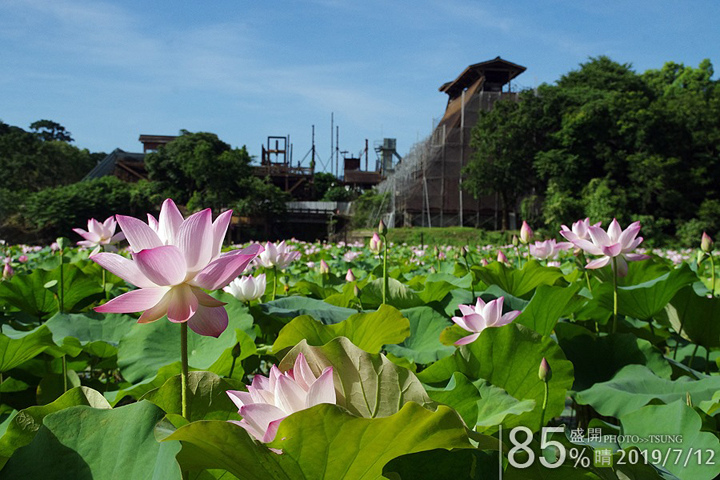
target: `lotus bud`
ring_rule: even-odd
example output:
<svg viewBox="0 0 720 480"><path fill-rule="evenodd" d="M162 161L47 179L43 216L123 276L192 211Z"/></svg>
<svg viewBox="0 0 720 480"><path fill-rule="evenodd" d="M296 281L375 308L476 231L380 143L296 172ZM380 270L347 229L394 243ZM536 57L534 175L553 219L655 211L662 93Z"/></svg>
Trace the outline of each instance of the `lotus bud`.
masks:
<svg viewBox="0 0 720 480"><path fill-rule="evenodd" d="M704 231L702 236L701 243L701 250L704 252L709 253L712 251L713 247L713 241L711 237L705 232Z"/></svg>
<svg viewBox="0 0 720 480"><path fill-rule="evenodd" d="M461 249L461 254L463 258L467 258L469 251L467 246L463 246Z"/></svg>
<svg viewBox="0 0 720 480"><path fill-rule="evenodd" d="M507 257L506 256L502 251L498 251L497 257L497 261L501 263L507 263L508 261Z"/></svg>
<svg viewBox="0 0 720 480"><path fill-rule="evenodd" d="M434 246L433 249L433 254L436 258L439 257L440 253L440 252L437 246Z"/></svg>
<svg viewBox="0 0 720 480"><path fill-rule="evenodd" d="M57 238L56 242L58 245L60 250L63 250L70 246L70 240L65 237L61 237Z"/></svg>
<svg viewBox="0 0 720 480"><path fill-rule="evenodd" d="M347 282L352 282L356 281L356 278L354 274L353 273L351 268L348 269L348 270L345 278Z"/></svg>
<svg viewBox="0 0 720 480"><path fill-rule="evenodd" d="M330 274L329 273L330 271L329 266L325 260L321 258L319 270L322 275Z"/></svg>
<svg viewBox="0 0 720 480"><path fill-rule="evenodd" d="M482 266L486 266L490 264L489 263L487 259L486 258L482 258L481 260L481 264Z"/></svg>
<svg viewBox="0 0 720 480"><path fill-rule="evenodd" d="M437 273L435 268L434 266L430 266L429 268L429 272L432 273Z"/></svg>
<svg viewBox="0 0 720 480"><path fill-rule="evenodd" d="M28 260L28 256L23 254L18 257L18 262L23 263L27 262Z"/></svg>
<svg viewBox="0 0 720 480"><path fill-rule="evenodd" d="M359 298L361 293L361 292L360 288L356 285L354 285L353 294L354 292L355 297Z"/></svg>
<svg viewBox="0 0 720 480"><path fill-rule="evenodd" d="M533 236L533 232L531 228L529 226L526 221L523 221L523 223L520 232L520 242L524 244L527 244L532 240Z"/></svg>
<svg viewBox="0 0 720 480"><path fill-rule="evenodd" d="M376 254L379 254L382 249L383 243L380 237L377 233L374 233L370 241L369 247L372 252Z"/></svg>
<svg viewBox="0 0 720 480"><path fill-rule="evenodd" d="M512 244L514 247L518 247L520 242L519 241L518 237L515 235L513 235L512 240Z"/></svg>
<svg viewBox="0 0 720 480"><path fill-rule="evenodd" d="M12 268L9 263L5 263L3 270L2 277L4 279L9 279L14 273L13 269Z"/></svg>
<svg viewBox="0 0 720 480"><path fill-rule="evenodd" d="M551 380L552 376L552 370L547 360L543 356L539 369L538 376L543 382L547 383Z"/></svg>
<svg viewBox="0 0 720 480"><path fill-rule="evenodd" d="M232 350L232 354L233 358L237 358L240 356L241 352L240 344L236 344L233 348Z"/></svg>
<svg viewBox="0 0 720 480"><path fill-rule="evenodd" d="M383 220L381 219L378 226L378 233L383 236L385 236L387 233L387 227Z"/></svg>

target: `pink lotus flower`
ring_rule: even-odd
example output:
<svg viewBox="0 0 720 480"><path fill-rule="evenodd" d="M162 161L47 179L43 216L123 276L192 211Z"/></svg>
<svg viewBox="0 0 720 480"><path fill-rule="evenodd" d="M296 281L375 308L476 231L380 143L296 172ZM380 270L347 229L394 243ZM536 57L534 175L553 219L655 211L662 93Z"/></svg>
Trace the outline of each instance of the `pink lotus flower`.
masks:
<svg viewBox="0 0 720 480"><path fill-rule="evenodd" d="M10 264L11 258L7 256L4 260L4 265L2 274L2 278L6 280L12 277L14 273L14 271L11 266Z"/></svg>
<svg viewBox="0 0 720 480"><path fill-rule="evenodd" d="M569 242L562 242L558 243L553 239L549 240L543 241L538 241L528 247L531 255L541 260L553 259L557 257L559 252L573 247L573 244Z"/></svg>
<svg viewBox="0 0 720 480"><path fill-rule="evenodd" d="M222 243L233 212L224 212L212 224L212 214L209 208L184 219L172 200L168 199L163 203L159 222L149 225L135 218L117 215L117 220L129 243L132 251L132 260L113 253L99 253L90 257L94 261L109 271L139 288L123 294L96 308L97 312L126 313L143 311L138 323L154 322L166 315L171 322L178 323L188 322L188 326L198 334L218 337L228 325L228 317L222 303L209 295L202 290L215 290L223 287L240 274L262 249L259 245L253 245L241 251L234 251L221 254Z"/></svg>
<svg viewBox="0 0 720 480"><path fill-rule="evenodd" d="M617 274L624 277L628 271L627 261L637 261L651 258L647 255L631 253L642 241L642 237L636 237L641 227L640 222L634 222L623 231L616 219L612 220L607 232L598 226L589 226L588 231L592 241L578 238L572 242L578 247L593 255L601 255L601 258L591 261L585 267L591 269L601 268L609 264L614 257L617 267Z"/></svg>
<svg viewBox="0 0 720 480"><path fill-rule="evenodd" d="M122 232L115 234L117 225L114 215L105 220L102 224L93 218L88 220L88 231L78 228L72 229L85 239L77 242L77 245L84 246L89 248L94 247L90 255L95 255L103 248L117 243L125 239L125 235Z"/></svg>
<svg viewBox="0 0 720 480"><path fill-rule="evenodd" d="M257 257L256 262L259 265L267 268L271 268L275 267L280 270L285 269L288 265L301 256L300 252L291 250L283 240L280 244L275 244L271 242L266 243L264 251Z"/></svg>
<svg viewBox="0 0 720 480"><path fill-rule="evenodd" d="M336 394L333 381L333 367L326 367L319 377L315 376L301 352L296 359L293 369L283 373L273 364L268 377L255 375L251 385L247 386L248 392L238 391L227 391L228 396L236 404L243 419L239 421L230 421L239 425L258 440L265 443L270 442L274 439L281 421L291 414L323 403L336 404Z"/></svg>
<svg viewBox="0 0 720 480"><path fill-rule="evenodd" d="M484 329L492 327L500 327L510 323L522 312L515 310L502 315L504 297L500 297L487 303L487 305L479 296L475 306L463 305L457 306L463 315L462 317L452 317L453 322L469 332L476 332L471 335L462 338L455 342L455 345L464 345L472 342L476 340Z"/></svg>
<svg viewBox="0 0 720 480"><path fill-rule="evenodd" d="M18 257L18 262L21 263L26 263L28 260L28 256L23 254Z"/></svg>
<svg viewBox="0 0 720 480"><path fill-rule="evenodd" d="M256 277L250 276L243 276L235 279L222 289L230 294L238 300L242 302L249 302L258 299L265 293L266 287L266 275L263 273Z"/></svg>
<svg viewBox="0 0 720 480"><path fill-rule="evenodd" d="M590 223L589 217L583 220L579 220L573 223L571 230L566 225L562 225L560 233L564 238L571 242L578 239L590 240L590 236L589 233ZM597 227L601 226L601 222L598 222L591 226Z"/></svg>

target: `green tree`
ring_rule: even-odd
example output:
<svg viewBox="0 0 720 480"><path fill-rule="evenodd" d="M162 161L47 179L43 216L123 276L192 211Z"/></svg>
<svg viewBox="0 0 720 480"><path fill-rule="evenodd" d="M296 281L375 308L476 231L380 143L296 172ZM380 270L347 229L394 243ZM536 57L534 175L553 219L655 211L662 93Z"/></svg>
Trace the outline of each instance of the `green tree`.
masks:
<svg viewBox="0 0 720 480"><path fill-rule="evenodd" d="M234 148L219 139L215 134L203 132L193 133L183 130L181 136L147 156L145 161L150 180L157 183L160 190L180 204L186 204L189 210L196 210L207 207L217 210L232 206L240 199L248 197L253 191L254 183L250 164L251 158L245 147Z"/></svg>
<svg viewBox="0 0 720 480"><path fill-rule="evenodd" d="M46 188L69 184L81 180L97 162L97 155L71 145L68 142L50 138L44 139L34 133L0 122L0 169L3 173L0 177L0 189L9 189L15 191L35 192Z"/></svg>
<svg viewBox="0 0 720 480"><path fill-rule="evenodd" d="M30 126L30 128L38 137L44 141L52 141L73 142L70 132L65 129L65 127L58 123L50 120L42 120L33 122Z"/></svg>
<svg viewBox="0 0 720 480"><path fill-rule="evenodd" d="M475 150L475 158L465 167L463 187L477 198L482 195L498 193L502 214L502 230L508 229L508 213L515 209L520 197L529 192L534 185L534 179L532 163L535 147L533 139L537 139L538 132L531 111L533 100L528 94L525 98L527 103L510 101L498 101L492 110L481 114L472 134L471 145Z"/></svg>

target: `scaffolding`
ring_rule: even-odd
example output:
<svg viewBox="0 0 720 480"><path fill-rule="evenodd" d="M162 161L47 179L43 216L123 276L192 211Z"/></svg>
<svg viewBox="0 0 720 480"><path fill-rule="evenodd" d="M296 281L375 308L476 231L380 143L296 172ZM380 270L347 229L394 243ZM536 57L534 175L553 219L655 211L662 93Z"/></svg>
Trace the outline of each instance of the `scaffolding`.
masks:
<svg viewBox="0 0 720 480"><path fill-rule="evenodd" d="M524 67L498 59L469 66L455 81L444 84L439 90L450 95L444 116L438 121L433 120L433 133L425 139L415 144L395 169L379 187L381 193L390 192L391 213L386 220L389 225L434 227L443 226L470 226L497 229L498 202L496 196L486 196L476 199L462 189L462 171L472 158L471 133L481 112L491 110L498 100L517 100L517 93L510 90L510 80L524 71ZM503 91L503 85L507 85L507 91Z"/></svg>

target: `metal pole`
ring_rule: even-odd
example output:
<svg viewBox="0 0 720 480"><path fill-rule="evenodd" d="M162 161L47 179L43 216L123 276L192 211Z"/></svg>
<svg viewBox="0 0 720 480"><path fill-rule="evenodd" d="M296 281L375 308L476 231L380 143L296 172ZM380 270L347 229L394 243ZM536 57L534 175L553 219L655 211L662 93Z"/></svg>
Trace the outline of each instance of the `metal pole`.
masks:
<svg viewBox="0 0 720 480"><path fill-rule="evenodd" d="M331 172L332 174L333 165L332 158L333 160L334 148L333 144L334 134L334 112L331 112L331 133L330 138L331 142L330 161L330 166Z"/></svg>
<svg viewBox="0 0 720 480"><path fill-rule="evenodd" d="M461 113L460 134L461 138L460 153L460 158L459 181L458 187L459 189L459 226L462 227L464 222L463 221L463 202L462 179L462 172L464 157L464 138L465 116L465 90L463 90L461 94Z"/></svg>
<svg viewBox="0 0 720 480"><path fill-rule="evenodd" d="M336 167L337 177L340 178L339 171L339 126L336 126L336 136L335 149L335 153Z"/></svg>

